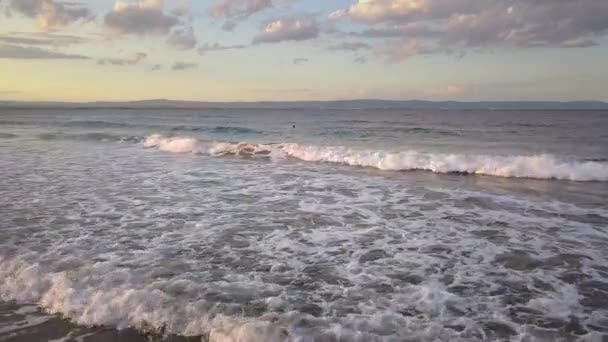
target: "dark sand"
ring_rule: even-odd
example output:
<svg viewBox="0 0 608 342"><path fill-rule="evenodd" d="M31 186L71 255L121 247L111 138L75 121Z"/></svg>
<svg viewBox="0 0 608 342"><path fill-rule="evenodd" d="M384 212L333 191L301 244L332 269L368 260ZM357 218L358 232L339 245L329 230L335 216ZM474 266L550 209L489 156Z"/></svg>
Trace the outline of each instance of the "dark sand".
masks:
<svg viewBox="0 0 608 342"><path fill-rule="evenodd" d="M0 342L36 342L40 341L83 342L184 342L205 341L200 337L188 337L164 336L156 334L143 334L133 329L118 330L107 327L84 327L76 325L58 316L48 315L33 306L24 306L9 302L0 302Z"/></svg>

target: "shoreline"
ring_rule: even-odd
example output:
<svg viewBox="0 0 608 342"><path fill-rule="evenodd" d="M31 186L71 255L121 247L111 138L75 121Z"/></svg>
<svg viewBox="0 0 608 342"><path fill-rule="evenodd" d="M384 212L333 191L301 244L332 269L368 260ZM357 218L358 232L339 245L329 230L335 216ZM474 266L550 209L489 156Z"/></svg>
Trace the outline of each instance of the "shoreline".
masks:
<svg viewBox="0 0 608 342"><path fill-rule="evenodd" d="M41 308L34 304L21 304L14 302L0 301L0 340L7 342L23 342L42 341L65 342L71 341L88 342L100 342L104 341L125 342L193 342L207 341L203 336L188 337L171 335L167 336L151 333L146 333L133 328L119 329L107 326L101 326L89 327L78 325L65 318L45 313Z"/></svg>

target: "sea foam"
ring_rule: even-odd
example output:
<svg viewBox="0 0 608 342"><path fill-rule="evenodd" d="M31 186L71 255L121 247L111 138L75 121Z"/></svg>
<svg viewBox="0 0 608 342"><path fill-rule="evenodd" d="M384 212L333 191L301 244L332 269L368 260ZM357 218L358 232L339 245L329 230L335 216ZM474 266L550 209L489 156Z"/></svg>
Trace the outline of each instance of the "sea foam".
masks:
<svg viewBox="0 0 608 342"><path fill-rule="evenodd" d="M147 137L143 143L146 148L155 147L162 151L168 152L179 153L184 153L197 152L200 145L198 140L194 138L184 137L167 137L160 135L156 134Z"/></svg>
<svg viewBox="0 0 608 342"><path fill-rule="evenodd" d="M608 162L568 160L549 154L525 155L487 155L432 153L410 150L396 152L379 150L360 150L344 147L306 145L291 143L272 144L217 142L206 145L194 138L182 137L165 137L161 135L152 135L145 139L144 147L156 147L162 151L180 153L206 153L213 156L233 155L252 156L287 157L304 161L334 163L362 167L370 167L390 171L405 171L420 170L438 173L454 173L484 175L511 178L552 179L576 181L608 181Z"/></svg>

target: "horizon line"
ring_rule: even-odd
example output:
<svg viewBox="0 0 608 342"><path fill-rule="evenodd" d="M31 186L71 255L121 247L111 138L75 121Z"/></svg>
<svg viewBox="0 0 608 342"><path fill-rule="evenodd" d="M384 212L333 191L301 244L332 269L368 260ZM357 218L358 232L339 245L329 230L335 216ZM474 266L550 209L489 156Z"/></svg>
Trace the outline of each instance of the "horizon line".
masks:
<svg viewBox="0 0 608 342"><path fill-rule="evenodd" d="M27 100L5 99L0 99L0 104L5 103L54 103L77 104L102 103L131 103L160 101L165 102L184 102L207 103L308 103L331 102L379 101L382 102L416 102L439 103L451 102L456 103L582 103L601 103L608 104L608 100L587 99L581 100L557 100L545 99L523 100L459 100L455 99L435 100L415 98L407 99L375 98L330 99L310 100L282 100L278 99L274 100L202 100L180 99L156 98L142 98L144 99L122 100Z"/></svg>

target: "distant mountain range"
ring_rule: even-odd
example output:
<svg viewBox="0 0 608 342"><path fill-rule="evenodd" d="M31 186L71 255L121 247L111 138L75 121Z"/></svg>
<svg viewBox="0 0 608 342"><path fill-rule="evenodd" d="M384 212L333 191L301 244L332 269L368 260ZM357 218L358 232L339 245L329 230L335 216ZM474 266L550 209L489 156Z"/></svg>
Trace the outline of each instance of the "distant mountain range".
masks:
<svg viewBox="0 0 608 342"><path fill-rule="evenodd" d="M112 109L312 109L354 110L377 109L404 109L465 110L477 110L481 109L488 110L608 110L608 103L597 101L581 101L567 102L545 101L496 101L474 102L443 101L439 102L416 100L401 101L395 100L384 100L362 99L360 100L319 101L280 101L274 102L270 101L256 102L210 102L163 100L151 100L120 102L36 102L0 101L0 108L25 109L101 109L105 108Z"/></svg>

